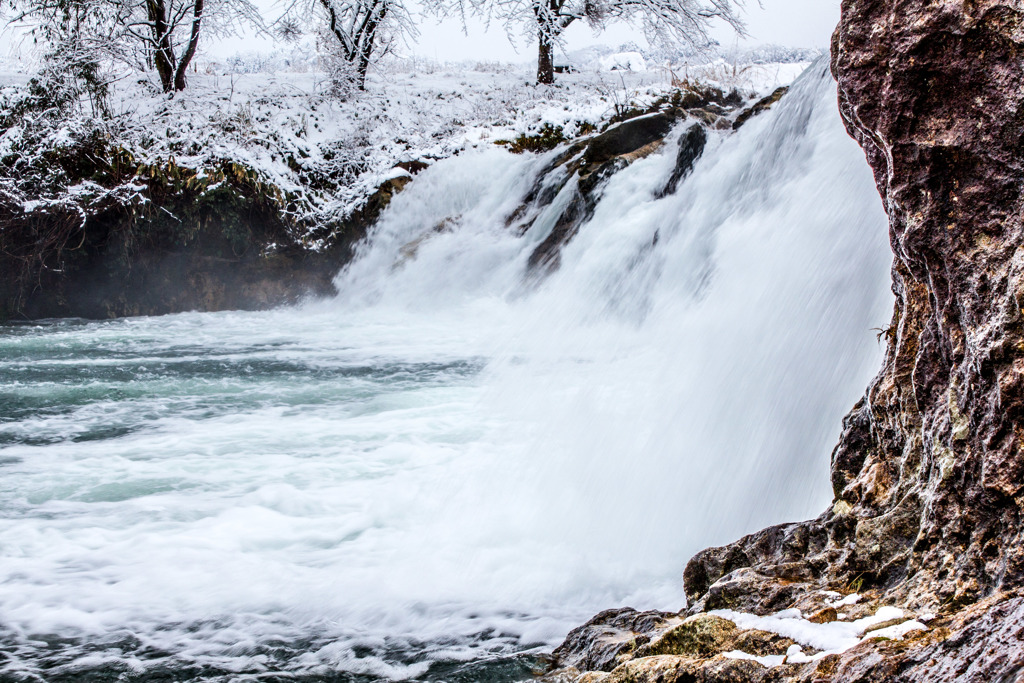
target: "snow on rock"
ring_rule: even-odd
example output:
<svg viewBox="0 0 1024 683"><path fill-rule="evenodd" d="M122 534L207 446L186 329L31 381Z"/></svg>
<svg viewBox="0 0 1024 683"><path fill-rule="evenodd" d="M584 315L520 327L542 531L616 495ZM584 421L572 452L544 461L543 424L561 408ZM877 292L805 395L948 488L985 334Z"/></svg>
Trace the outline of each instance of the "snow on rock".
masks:
<svg viewBox="0 0 1024 683"><path fill-rule="evenodd" d="M384 182L404 177L412 177L412 174L407 170L399 166L395 166L380 176L380 181Z"/></svg>
<svg viewBox="0 0 1024 683"><path fill-rule="evenodd" d="M739 628L745 630L753 629L771 632L791 639L801 645L791 646L785 657L781 655L759 657L738 651L727 652L724 656L735 659L751 659L768 666L774 666L784 663L807 663L831 654L839 654L870 638L885 638L898 640L912 631L927 630L925 625L915 620L911 620L870 631L873 626L904 617L903 609L884 605L878 609L874 615L850 622L837 621L819 624L804 619L798 610L787 610L765 617L724 609L708 612L731 621ZM820 651L811 655L803 653L801 644Z"/></svg>
<svg viewBox="0 0 1024 683"><path fill-rule="evenodd" d="M927 627L919 621L915 620L911 620L890 626L870 631L866 634L865 638L883 638L893 640L900 640L907 634L914 631L918 631L927 630Z"/></svg>
<svg viewBox="0 0 1024 683"><path fill-rule="evenodd" d="M860 595L856 593L850 594L844 597L837 593L836 592L834 597L839 599L837 599L827 602L828 606L835 607L849 606L857 604L861 599Z"/></svg>
<svg viewBox="0 0 1024 683"><path fill-rule="evenodd" d="M803 619L803 614L799 609L793 608L780 611L771 616L778 619Z"/></svg>
<svg viewBox="0 0 1024 683"><path fill-rule="evenodd" d="M612 54L605 57L601 58L600 63L603 71L617 71L621 70L637 72L645 72L647 69L646 63L643 57L639 52L631 51Z"/></svg>
<svg viewBox="0 0 1024 683"><path fill-rule="evenodd" d="M736 650L727 652L723 653L723 656L729 659L735 659L756 661L766 667L771 667L778 666L785 663L786 655L769 655L759 656Z"/></svg>

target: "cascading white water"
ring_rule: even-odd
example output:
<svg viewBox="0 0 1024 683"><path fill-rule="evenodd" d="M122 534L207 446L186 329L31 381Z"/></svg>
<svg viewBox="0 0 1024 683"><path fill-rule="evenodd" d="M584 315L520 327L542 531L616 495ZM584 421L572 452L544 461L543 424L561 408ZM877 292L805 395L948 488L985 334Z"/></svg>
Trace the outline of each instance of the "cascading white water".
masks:
<svg viewBox="0 0 1024 683"><path fill-rule="evenodd" d="M730 136L713 134L693 172L670 197L654 199L673 169L674 144L611 177L593 216L563 251L559 270L540 280L527 276L526 258L551 228L564 195L521 236L504 225L547 161L491 150L438 162L394 200L357 260L338 277L339 298L265 313L198 314L4 329L0 341L3 413L0 423L0 634L6 675L47 670L52 681L87 670L174 671L217 678L282 670L316 677L344 670L378 677L450 680L463 666L558 641L569 628L599 609L628 603L640 608L682 607L681 569L693 552L774 522L814 516L829 503L828 454L844 415L881 359L873 332L888 316L886 220L862 154L841 127L827 70L814 65L777 106ZM519 669L486 674L510 681Z"/></svg>

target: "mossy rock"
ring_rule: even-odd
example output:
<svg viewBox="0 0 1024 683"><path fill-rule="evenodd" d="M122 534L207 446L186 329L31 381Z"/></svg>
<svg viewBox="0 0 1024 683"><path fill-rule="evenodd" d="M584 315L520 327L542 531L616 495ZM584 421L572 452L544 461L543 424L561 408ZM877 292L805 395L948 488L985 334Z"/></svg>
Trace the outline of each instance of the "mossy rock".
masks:
<svg viewBox="0 0 1024 683"><path fill-rule="evenodd" d="M701 669L702 677L698 680L717 683L755 683L797 680L798 665L785 664L769 668L754 660L719 658L706 663Z"/></svg>
<svg viewBox="0 0 1024 683"><path fill-rule="evenodd" d="M732 644L733 649L756 656L785 655L789 647L796 643L793 640L775 633L754 629L740 632Z"/></svg>
<svg viewBox="0 0 1024 683"><path fill-rule="evenodd" d="M700 664L695 660L688 657L673 655L659 655L633 659L615 668L607 678L601 679L601 683L682 683L686 681L693 681L699 670Z"/></svg>
<svg viewBox="0 0 1024 683"><path fill-rule="evenodd" d="M521 134L511 141L505 140L496 141L496 144L506 146L512 153L521 154L525 152L533 152L537 153L551 150L569 139L561 127L556 127L549 123L545 123L534 135Z"/></svg>
<svg viewBox="0 0 1024 683"><path fill-rule="evenodd" d="M738 629L734 623L719 616L703 613L689 618L681 624L667 631L647 645L637 650L637 657L643 657L657 655L682 655L698 657L708 657L733 649Z"/></svg>

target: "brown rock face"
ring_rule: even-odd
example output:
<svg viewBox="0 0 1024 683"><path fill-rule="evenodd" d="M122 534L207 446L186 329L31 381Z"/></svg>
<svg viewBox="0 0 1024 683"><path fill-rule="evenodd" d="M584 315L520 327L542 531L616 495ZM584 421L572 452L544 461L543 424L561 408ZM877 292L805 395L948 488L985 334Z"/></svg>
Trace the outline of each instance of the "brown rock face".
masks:
<svg viewBox="0 0 1024 683"><path fill-rule="evenodd" d="M1024 4L997 1L927 3L922 0L846 2L833 42L832 69L839 85L840 109L848 129L864 149L890 217L896 308L891 326L883 332L889 345L885 366L845 421L842 439L833 454L832 479L836 500L832 510L813 522L772 528L725 548L705 550L686 569L690 599L714 598L713 584L737 569L752 568L760 576L878 587L901 602L937 608L968 604L997 591L1014 591L1024 586L1024 551L1021 514L1024 467L1021 439L1024 428L1024 262L1021 189L1024 173L1024 89L1020 88L1024 41ZM762 596L736 597L734 604L760 604Z"/></svg>
<svg viewBox="0 0 1024 683"><path fill-rule="evenodd" d="M868 393L867 429L856 455L842 442L836 451L836 494L855 508L859 532L869 519L885 517L864 532L878 537L892 527L903 541L886 556L850 558L882 581L906 579L900 591L908 597L972 600L991 591L1019 588L1024 581L1021 510L1024 463L1021 448L1024 348L1021 311L1024 264L1020 185L1024 176L1024 92L1020 89L1024 7L1020 2L918 3L844 3L843 19L834 42L833 71L839 83L841 110L850 132L864 147L889 213L896 264L893 275L898 301L886 367Z"/></svg>

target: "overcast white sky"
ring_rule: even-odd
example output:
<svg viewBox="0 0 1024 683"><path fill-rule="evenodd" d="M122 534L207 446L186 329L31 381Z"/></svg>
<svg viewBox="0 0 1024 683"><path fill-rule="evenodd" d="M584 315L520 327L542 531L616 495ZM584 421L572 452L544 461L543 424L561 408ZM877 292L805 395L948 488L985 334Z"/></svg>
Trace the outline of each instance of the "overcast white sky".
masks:
<svg viewBox="0 0 1024 683"><path fill-rule="evenodd" d="M839 0L763 0L763 7L758 6L756 0L749 0L743 15L751 38L740 42L731 28L722 24L715 32L716 38L724 45L748 43L754 45L772 43L794 47L828 47L831 34L839 19ZM418 44L412 48L416 53L442 60L481 59L481 54L487 54L489 59L504 61L533 59L534 46L520 44L517 54L501 28L495 27L485 34L482 26L470 27L469 35L464 35L460 22L450 21L439 25L429 19L423 24ZM615 27L597 36L584 23L571 25L567 33L568 49L572 50L596 43L617 45L631 40L643 44L642 33L623 27Z"/></svg>
<svg viewBox="0 0 1024 683"><path fill-rule="evenodd" d="M721 24L713 33L722 45L745 44L756 45L772 43L792 47L828 47L831 34L839 20L839 0L763 0L760 7L755 0L747 0L743 15L750 37L740 42L730 27ZM535 46L519 41L518 50L510 43L501 27L494 26L488 32L480 22L470 26L466 35L460 21L452 20L438 24L434 19L426 19L421 23L419 40L408 49L413 53L443 61L479 60L496 61L529 61L535 58ZM643 44L643 33L622 26L614 27L597 36L585 24L579 23L569 27L566 36L569 50L576 50L596 43L614 45L632 41ZM222 57L240 52L268 50L273 48L269 43L246 37L228 40L216 47L208 46L206 53ZM267 16L274 17L273 0L265 0L259 3L268 5Z"/></svg>
<svg viewBox="0 0 1024 683"><path fill-rule="evenodd" d="M839 19L839 0L763 0L759 7L756 0L746 0L747 5L743 15L751 37L741 42L729 27L721 25L713 33L722 45L746 44L755 45L772 43L792 47L828 47L831 33ZM483 60L492 61L530 61L535 59L535 46L520 40L517 51L507 38L503 29L496 26L487 31L482 24L477 23L468 27L468 35L464 33L460 22L452 20L438 24L434 19L425 19L421 25L421 34L417 43L409 48L409 52L441 61ZM584 23L570 26L566 36L569 51L595 44L616 45L631 41L644 44L642 33L621 26L612 27L597 37ZM274 44L245 35L202 46L203 54L220 59L238 53L273 50ZM8 31L0 37L0 50L9 54L12 49L12 37ZM276 0L257 0L258 4L266 6L268 17L274 17Z"/></svg>

